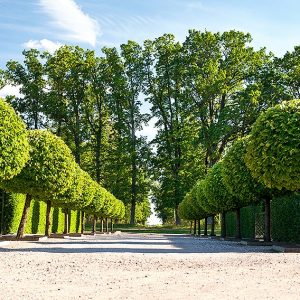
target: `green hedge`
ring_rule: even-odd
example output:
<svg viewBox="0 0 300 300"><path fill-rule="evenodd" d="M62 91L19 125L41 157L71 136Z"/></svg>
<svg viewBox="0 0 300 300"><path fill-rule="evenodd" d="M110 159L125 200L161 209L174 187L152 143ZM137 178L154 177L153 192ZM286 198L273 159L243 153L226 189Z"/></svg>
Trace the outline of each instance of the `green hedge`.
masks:
<svg viewBox="0 0 300 300"><path fill-rule="evenodd" d="M300 193L292 193L292 194L280 197L278 197L271 201L271 233L272 239L276 241L287 242L293 242L300 243Z"/></svg>
<svg viewBox="0 0 300 300"><path fill-rule="evenodd" d="M24 205L25 200L25 196L21 194L5 194L4 209L4 220L3 225L4 228L3 233L16 233L18 228L22 213ZM44 234L45 229L46 217L46 203L41 201L37 201L33 200L31 203L30 209L27 220L25 231L25 233L40 234ZM56 207L51 210L52 233L63 233L64 229L64 215L62 209ZM79 212L75 211L71 211L70 222L70 232L78 232L80 228L80 216ZM0 217L1 215L1 205L0 207Z"/></svg>
<svg viewBox="0 0 300 300"><path fill-rule="evenodd" d="M272 240L282 242L289 242L300 243L300 193L292 193L288 195L275 198L271 201L271 236ZM258 213L262 214L263 208L262 204L255 206L248 206L241 209L241 229L243 238L255 238L256 223L262 223L262 220L258 220ZM228 212L226 216L226 228L228 237L234 237L236 232L235 221L235 212Z"/></svg>
<svg viewBox="0 0 300 300"><path fill-rule="evenodd" d="M243 238L254 238L255 236L255 217L256 213L260 208L261 210L260 206L256 206L252 205L254 206L249 206L242 208L241 209L241 233ZM234 237L236 234L236 216L235 212L228 212L226 215L226 232L228 237Z"/></svg>

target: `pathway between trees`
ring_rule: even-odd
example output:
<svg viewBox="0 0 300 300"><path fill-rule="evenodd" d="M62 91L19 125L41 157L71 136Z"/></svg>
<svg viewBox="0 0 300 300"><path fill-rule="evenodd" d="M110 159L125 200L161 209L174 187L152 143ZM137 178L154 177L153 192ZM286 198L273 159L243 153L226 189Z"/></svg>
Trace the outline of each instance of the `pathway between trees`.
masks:
<svg viewBox="0 0 300 300"><path fill-rule="evenodd" d="M197 299L204 297L208 299L216 299L221 296L225 299L300 299L300 254L272 253L269 247L255 247L245 246L232 242L224 242L202 238L194 238L184 235L134 234L125 234L119 235L102 235L68 239L51 239L41 242L12 242L8 245L0 248L1 255L0 266L1 274L0 279L1 299L150 299Z"/></svg>

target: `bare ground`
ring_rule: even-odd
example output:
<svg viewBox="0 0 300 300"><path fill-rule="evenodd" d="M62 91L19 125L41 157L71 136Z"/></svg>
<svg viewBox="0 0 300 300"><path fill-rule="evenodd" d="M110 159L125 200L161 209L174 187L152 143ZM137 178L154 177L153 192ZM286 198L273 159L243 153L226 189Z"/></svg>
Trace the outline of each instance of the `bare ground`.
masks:
<svg viewBox="0 0 300 300"><path fill-rule="evenodd" d="M41 242L12 242L8 245L1 246L0 275L0 299L135 299L222 299L300 299L300 254L286 253L272 253L269 247L258 247L244 246L237 243L212 240L205 238L194 238L183 235L120 234L122 235L101 235L94 237L90 237L66 239L51 239Z"/></svg>

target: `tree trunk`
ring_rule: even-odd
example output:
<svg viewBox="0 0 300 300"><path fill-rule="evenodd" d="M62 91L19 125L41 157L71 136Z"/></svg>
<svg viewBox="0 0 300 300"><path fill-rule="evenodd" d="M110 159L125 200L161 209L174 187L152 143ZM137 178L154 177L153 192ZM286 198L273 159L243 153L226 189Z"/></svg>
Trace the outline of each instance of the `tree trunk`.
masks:
<svg viewBox="0 0 300 300"><path fill-rule="evenodd" d="M241 233L241 223L240 208L237 208L236 211L236 237L237 239L241 239L242 238Z"/></svg>
<svg viewBox="0 0 300 300"><path fill-rule="evenodd" d="M197 222L198 221L194 220L194 226L193 233L196 237L196 228Z"/></svg>
<svg viewBox="0 0 300 300"><path fill-rule="evenodd" d="M102 131L100 128L100 133L99 131L96 135L96 141L95 156L96 174L96 180L99 184L101 180L101 169L100 171L101 165L100 159L101 153L101 143L102 135Z"/></svg>
<svg viewBox="0 0 300 300"><path fill-rule="evenodd" d="M68 209L65 209L64 216L64 234L68 234L69 230L69 220L68 213Z"/></svg>
<svg viewBox="0 0 300 300"><path fill-rule="evenodd" d="M265 226L264 235L264 241L266 242L270 242L271 240L271 228L270 211L270 198L266 198L264 201L265 207L265 221L264 228Z"/></svg>
<svg viewBox="0 0 300 300"><path fill-rule="evenodd" d="M207 221L207 217L205 217L204 231L204 236L207 236L208 229L207 231L208 224Z"/></svg>
<svg viewBox="0 0 300 300"><path fill-rule="evenodd" d="M192 234L192 229L193 223L194 222L190 221L190 234Z"/></svg>
<svg viewBox="0 0 300 300"><path fill-rule="evenodd" d="M105 221L105 226L106 232L109 232L108 219L107 217Z"/></svg>
<svg viewBox="0 0 300 300"><path fill-rule="evenodd" d="M104 221L102 217L101 219L101 233L105 232L104 231Z"/></svg>
<svg viewBox="0 0 300 300"><path fill-rule="evenodd" d="M135 216L136 204L134 196L132 196L131 204L130 217L130 224L133 225L135 224Z"/></svg>
<svg viewBox="0 0 300 300"><path fill-rule="evenodd" d="M113 232L113 219L111 219L111 232Z"/></svg>
<svg viewBox="0 0 300 300"><path fill-rule="evenodd" d="M46 223L45 232L45 236L49 237L51 233L50 227L51 225L51 201L49 200L47 201L46 218Z"/></svg>
<svg viewBox="0 0 300 300"><path fill-rule="evenodd" d="M175 224L176 226L181 225L181 220L178 213L178 205L176 205L175 212Z"/></svg>
<svg viewBox="0 0 300 300"><path fill-rule="evenodd" d="M28 212L29 211L32 198L32 196L28 194L26 194L26 198L24 206L22 215L19 226L17 233L17 239L19 239L23 237L24 235L24 231L25 229Z"/></svg>
<svg viewBox="0 0 300 300"><path fill-rule="evenodd" d="M227 233L226 232L226 212L222 212L224 213L221 213L221 237L224 238L225 238Z"/></svg>
<svg viewBox="0 0 300 300"><path fill-rule="evenodd" d="M85 233L84 232L84 213L85 212L81 211L81 234Z"/></svg>
<svg viewBox="0 0 300 300"><path fill-rule="evenodd" d="M215 217L213 214L212 218L211 231L210 236L215 236Z"/></svg>
<svg viewBox="0 0 300 300"><path fill-rule="evenodd" d="M202 235L201 234L200 221L200 219L198 219L198 236Z"/></svg>
<svg viewBox="0 0 300 300"><path fill-rule="evenodd" d="M132 97L131 102L130 116L131 120L131 172L132 170L131 177L132 181L131 188L131 192L132 196L131 201L131 209L130 220L130 224L133 225L135 224L135 211L136 207L137 189L137 160L136 139L136 132L135 111L135 99L136 98Z"/></svg>
<svg viewBox="0 0 300 300"><path fill-rule="evenodd" d="M97 219L95 215L93 217L92 232L92 234L95 234L96 230L96 221Z"/></svg>

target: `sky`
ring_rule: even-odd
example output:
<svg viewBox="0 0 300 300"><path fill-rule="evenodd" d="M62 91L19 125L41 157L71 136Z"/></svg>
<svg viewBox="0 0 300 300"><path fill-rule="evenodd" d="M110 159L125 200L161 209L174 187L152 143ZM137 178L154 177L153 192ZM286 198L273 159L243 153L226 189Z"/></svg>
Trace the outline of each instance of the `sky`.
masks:
<svg viewBox="0 0 300 300"><path fill-rule="evenodd" d="M172 33L180 41L184 41L189 29L206 30L215 32L233 29L251 33L253 40L252 45L257 49L265 47L276 55L281 56L287 51L292 51L295 45L300 45L300 19L299 15L300 7L300 1L294 0L155 0L0 0L0 68L5 68L6 62L11 59L22 61L22 50L32 48L53 52L62 44L78 45L84 48L93 49L100 55L102 46L117 46L130 40L142 42L146 39L153 39L167 33ZM151 139L155 133L154 127L155 119L141 132ZM0 96L4 97L8 94L18 94L18 89L9 86L0 91Z"/></svg>

